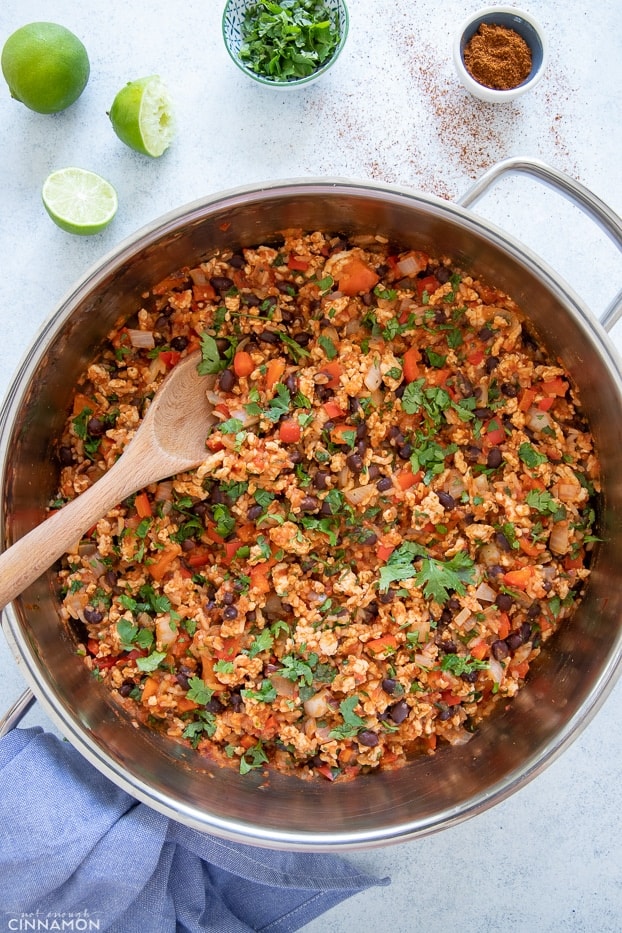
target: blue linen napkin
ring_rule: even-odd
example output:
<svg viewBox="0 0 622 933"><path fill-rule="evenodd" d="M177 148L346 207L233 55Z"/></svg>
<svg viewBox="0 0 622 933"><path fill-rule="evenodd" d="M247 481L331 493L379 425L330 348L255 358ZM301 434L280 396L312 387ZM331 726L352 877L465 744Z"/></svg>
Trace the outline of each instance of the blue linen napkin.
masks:
<svg viewBox="0 0 622 933"><path fill-rule="evenodd" d="M389 880L364 876L344 860L333 855L276 851L225 841L180 825L137 801L100 774L72 746L37 728L13 730L0 741L0 921L6 921L0 930L105 930L111 933L208 933L290 933L351 895Z"/></svg>

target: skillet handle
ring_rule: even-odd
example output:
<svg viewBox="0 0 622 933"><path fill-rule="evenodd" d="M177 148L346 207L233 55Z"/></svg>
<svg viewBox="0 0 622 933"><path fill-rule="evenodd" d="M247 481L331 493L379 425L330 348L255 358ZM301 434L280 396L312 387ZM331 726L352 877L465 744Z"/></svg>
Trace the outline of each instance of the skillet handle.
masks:
<svg viewBox="0 0 622 933"><path fill-rule="evenodd" d="M622 252L622 220L606 204L579 182L538 160L520 157L513 157L499 162L486 171L475 183L457 202L462 207L472 207L503 175L524 173L531 176L554 189L589 216L596 223L618 248ZM599 318L601 323L608 333L622 316L622 290L620 290Z"/></svg>
<svg viewBox="0 0 622 933"><path fill-rule="evenodd" d="M27 688L4 715L0 719L0 739L14 729L19 723L23 717L34 703L36 698L31 691Z"/></svg>

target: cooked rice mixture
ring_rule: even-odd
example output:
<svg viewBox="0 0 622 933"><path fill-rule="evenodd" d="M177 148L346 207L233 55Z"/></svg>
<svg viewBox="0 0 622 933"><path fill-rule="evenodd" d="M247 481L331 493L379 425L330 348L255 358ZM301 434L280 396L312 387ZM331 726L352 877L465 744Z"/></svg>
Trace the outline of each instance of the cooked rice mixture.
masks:
<svg viewBox="0 0 622 933"><path fill-rule="evenodd" d="M197 469L151 486L111 510L65 559L60 577L63 617L77 635L86 664L136 720L244 773L267 766L305 778L350 779L360 773L399 766L415 753L432 753L440 742L463 743L497 702L516 695L542 645L573 611L587 579L599 471L592 440L569 376L537 343L512 300L495 288L461 274L448 259L397 249L380 237L354 238L287 231L279 243L220 255L167 277L145 295L134 319L118 327L80 382L58 451L62 469L58 506L85 490L119 457L163 378L179 359L198 348L218 422L207 436L205 462Z"/></svg>

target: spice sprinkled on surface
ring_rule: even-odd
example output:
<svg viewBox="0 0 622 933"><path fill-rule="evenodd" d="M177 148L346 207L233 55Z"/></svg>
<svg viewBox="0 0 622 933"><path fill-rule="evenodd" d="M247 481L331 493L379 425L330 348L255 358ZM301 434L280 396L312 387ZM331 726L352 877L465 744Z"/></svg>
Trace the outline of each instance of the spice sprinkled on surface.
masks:
<svg viewBox="0 0 622 933"><path fill-rule="evenodd" d="M529 77L532 65L532 55L529 46L516 31L506 27L481 23L479 28L466 45L464 53L464 63L471 76L482 85L499 90L507 90L517 87Z"/></svg>

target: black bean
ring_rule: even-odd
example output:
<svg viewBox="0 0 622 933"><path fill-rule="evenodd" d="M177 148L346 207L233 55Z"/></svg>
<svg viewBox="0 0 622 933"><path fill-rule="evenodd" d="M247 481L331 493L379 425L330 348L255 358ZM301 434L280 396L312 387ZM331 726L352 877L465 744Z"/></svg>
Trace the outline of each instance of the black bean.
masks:
<svg viewBox="0 0 622 933"><path fill-rule="evenodd" d="M236 375L232 369L224 369L220 375L219 380L219 388L225 392L230 392L236 384Z"/></svg>
<svg viewBox="0 0 622 933"><path fill-rule="evenodd" d="M539 616L541 611L539 602L535 601L529 608L527 612L527 619L534 619Z"/></svg>
<svg viewBox="0 0 622 933"><path fill-rule="evenodd" d="M286 281L277 281L276 286L280 293L294 297L293 296L297 294L297 288L292 282ZM291 311L285 309L281 311L281 315L283 322L287 325L293 323L295 316Z"/></svg>
<svg viewBox="0 0 622 933"><path fill-rule="evenodd" d="M473 413L476 418L483 420L487 420L491 418L493 414L492 409L485 407L478 407L473 410Z"/></svg>
<svg viewBox="0 0 622 933"><path fill-rule="evenodd" d="M227 291L234 287L234 283L232 279L228 277L224 276L215 276L210 279L210 283L215 290L222 293Z"/></svg>
<svg viewBox="0 0 622 933"><path fill-rule="evenodd" d="M130 680L125 680L119 688L119 692L122 697L128 697L131 693L135 686L136 686L134 682Z"/></svg>
<svg viewBox="0 0 622 933"><path fill-rule="evenodd" d="M494 336L494 332L489 326L485 325L480 330L478 334L479 338L484 341L488 340Z"/></svg>
<svg viewBox="0 0 622 933"><path fill-rule="evenodd" d="M306 332L299 332L293 335L293 339L302 347L306 347L310 343L313 338L311 333Z"/></svg>
<svg viewBox="0 0 622 933"><path fill-rule="evenodd" d="M382 680L381 685L383 691L390 695L394 693L398 683L397 679L391 678L386 678Z"/></svg>
<svg viewBox="0 0 622 933"><path fill-rule="evenodd" d="M236 600L236 596L231 592L228 591L223 594L222 600L223 604L228 606L233 604Z"/></svg>
<svg viewBox="0 0 622 933"><path fill-rule="evenodd" d="M221 355L226 353L231 347L231 343L229 339L225 338L216 338L215 342L218 350Z"/></svg>
<svg viewBox="0 0 622 933"><path fill-rule="evenodd" d="M457 654L458 648L454 640L442 640L439 646L445 654Z"/></svg>
<svg viewBox="0 0 622 933"><path fill-rule="evenodd" d="M492 373L498 366L500 362L499 358L491 354L486 360L485 364L485 368L488 373Z"/></svg>
<svg viewBox="0 0 622 933"><path fill-rule="evenodd" d="M392 488L393 484L392 479L388 477L382 477L376 484L376 488L381 492L387 491Z"/></svg>
<svg viewBox="0 0 622 933"><path fill-rule="evenodd" d="M474 388L472 383L464 373L458 372L456 375L456 385L464 399L472 396L474 392Z"/></svg>
<svg viewBox="0 0 622 933"><path fill-rule="evenodd" d="M450 269L444 266L442 266L434 270L434 273L438 281L442 284L446 284L450 279L452 274Z"/></svg>
<svg viewBox="0 0 622 933"><path fill-rule="evenodd" d="M230 621L238 617L238 609L234 606L227 606L223 612L223 618Z"/></svg>
<svg viewBox="0 0 622 933"><path fill-rule="evenodd" d="M116 571L112 569L108 569L106 573L104 578L106 583L112 588L116 586L118 581L118 575Z"/></svg>
<svg viewBox="0 0 622 933"><path fill-rule="evenodd" d="M58 453L58 458L61 465L66 466L71 466L74 462L73 453L71 447L64 445L59 448Z"/></svg>
<svg viewBox="0 0 622 933"><path fill-rule="evenodd" d="M500 639L493 642L491 646L491 650L493 655L496 660L500 661L504 660L508 657L509 653L509 649L507 643L503 640Z"/></svg>
<svg viewBox="0 0 622 933"><path fill-rule="evenodd" d="M315 386L315 396L320 402L324 402L329 400L333 395L335 391L328 386L320 384Z"/></svg>
<svg viewBox="0 0 622 933"><path fill-rule="evenodd" d="M209 508L206 502L200 501L193 505L192 512L198 517L203 519L209 512Z"/></svg>
<svg viewBox="0 0 622 933"><path fill-rule="evenodd" d="M390 440L395 440L397 444L403 444L405 439L400 429L397 425L392 425L388 432L388 436Z"/></svg>
<svg viewBox="0 0 622 933"><path fill-rule="evenodd" d="M355 396L348 396L348 409L351 414L356 414L362 411L362 407L357 397ZM361 428L361 425L357 426ZM364 422L361 423L364 425ZM365 427L366 430L366 424Z"/></svg>
<svg viewBox="0 0 622 933"><path fill-rule="evenodd" d="M301 452L297 449L293 449L287 453L290 460L294 465L300 463L303 458Z"/></svg>
<svg viewBox="0 0 622 933"><path fill-rule="evenodd" d="M254 521L262 515L264 510L261 505L256 504L250 507L247 512L247 517L250 521Z"/></svg>
<svg viewBox="0 0 622 933"><path fill-rule="evenodd" d="M504 396L508 398L515 398L518 394L518 389L513 383L505 382L500 385L500 389Z"/></svg>
<svg viewBox="0 0 622 933"><path fill-rule="evenodd" d="M229 705L234 712L240 712L244 710L244 702L239 692L233 692L230 696L229 701Z"/></svg>
<svg viewBox="0 0 622 933"><path fill-rule="evenodd" d="M464 455L465 459L469 462L477 462L481 454L481 449L475 445L470 445L464 449Z"/></svg>
<svg viewBox="0 0 622 933"><path fill-rule="evenodd" d="M374 532L370 530L371 531L364 531L359 541L364 545L370 546L377 543L378 539L378 535Z"/></svg>
<svg viewBox="0 0 622 933"><path fill-rule="evenodd" d="M364 456L368 447L368 443L366 439L362 438L356 442L356 449L361 456Z"/></svg>
<svg viewBox="0 0 622 933"><path fill-rule="evenodd" d="M241 296L241 301L244 306L249 307L256 307L260 306L262 302L260 298L253 293L243 293Z"/></svg>
<svg viewBox="0 0 622 933"><path fill-rule="evenodd" d="M377 601L373 600L367 605L362 609L362 614L365 622L369 622L377 617L379 613L379 606Z"/></svg>
<svg viewBox="0 0 622 933"><path fill-rule="evenodd" d="M395 396L400 399L402 398L405 392L406 388L406 383L402 383L398 386L397 386L394 392Z"/></svg>
<svg viewBox="0 0 622 933"><path fill-rule="evenodd" d="M451 610L455 612L459 611L461 607L461 603L455 596L451 596L447 601L447 607Z"/></svg>
<svg viewBox="0 0 622 933"><path fill-rule="evenodd" d="M364 746L372 748L377 746L379 742L378 734L371 730L363 730L358 734L357 738L359 743Z"/></svg>
<svg viewBox="0 0 622 933"><path fill-rule="evenodd" d="M246 265L244 256L241 254L233 254L229 260L228 259L228 264L234 268L239 269L243 268Z"/></svg>
<svg viewBox="0 0 622 933"><path fill-rule="evenodd" d="M102 612L90 606L86 606L84 610L84 617L87 622L93 624L97 624L102 621L104 616Z"/></svg>
<svg viewBox="0 0 622 933"><path fill-rule="evenodd" d="M466 682L471 684L476 682L478 677L478 670L473 670L471 671L465 672L460 675L461 679Z"/></svg>
<svg viewBox="0 0 622 933"><path fill-rule="evenodd" d="M207 712L215 714L223 712L225 708L222 703L220 699L216 697L212 697L205 705L205 709Z"/></svg>
<svg viewBox="0 0 622 933"><path fill-rule="evenodd" d="M413 450L412 445L407 443L400 445L397 449L397 453L399 458L405 461L409 460L412 454Z"/></svg>
<svg viewBox="0 0 622 933"><path fill-rule="evenodd" d="M440 709L437 717L440 722L448 721L452 717L453 713L451 708L445 706Z"/></svg>
<svg viewBox="0 0 622 933"><path fill-rule="evenodd" d="M390 589L385 592L381 593L377 596L380 603L385 605L390 604L393 600L395 595L393 590Z"/></svg>
<svg viewBox="0 0 622 933"><path fill-rule="evenodd" d="M371 463L368 468L368 479L373 480L377 478L380 474L380 469L377 463Z"/></svg>
<svg viewBox="0 0 622 933"><path fill-rule="evenodd" d="M300 507L301 511L306 512L313 512L318 510L320 504L319 501L316 497L312 496L305 496L300 503Z"/></svg>
<svg viewBox="0 0 622 933"><path fill-rule="evenodd" d="M87 433L93 437L98 437L103 435L105 431L105 425L99 418L93 417L89 419L86 427Z"/></svg>
<svg viewBox="0 0 622 933"><path fill-rule="evenodd" d="M523 643L527 643L531 639L532 633L532 628L530 622L523 622L520 627L519 630Z"/></svg>
<svg viewBox="0 0 622 933"><path fill-rule="evenodd" d="M327 488L327 481L330 475L327 471L318 470L314 475L312 479L312 484L315 488L319 490L323 490Z"/></svg>
<svg viewBox="0 0 622 933"><path fill-rule="evenodd" d="M508 612L511 608L513 604L513 598L509 594L505 593L498 594L495 602L498 609L503 612Z"/></svg>
<svg viewBox="0 0 622 933"><path fill-rule="evenodd" d="M160 315L155 322L154 327L155 331L160 333L166 329L168 325L168 317L164 314L160 314Z"/></svg>
<svg viewBox="0 0 622 933"><path fill-rule="evenodd" d="M492 469L496 469L502 464L503 458L501 450L497 447L494 447L489 450L487 457L487 467Z"/></svg>
<svg viewBox="0 0 622 933"><path fill-rule="evenodd" d="M171 349L176 351L181 352L187 348L189 341L187 337L182 335L180 335L173 338L170 343Z"/></svg>
<svg viewBox="0 0 622 933"><path fill-rule="evenodd" d="M447 606L445 606L442 611L439 619L438 624L441 628L445 627L451 623L453 616L451 609Z"/></svg>
<svg viewBox="0 0 622 933"><path fill-rule="evenodd" d="M523 643L522 638L519 631L514 631L509 633L505 640L506 643L510 651L515 652Z"/></svg>
<svg viewBox="0 0 622 933"><path fill-rule="evenodd" d="M493 581L496 577L504 575L505 569L499 565L490 565L487 572L489 580Z"/></svg>
<svg viewBox="0 0 622 933"><path fill-rule="evenodd" d="M346 464L351 471L355 473L360 473L363 468L363 461L361 455L358 453L351 453L346 459Z"/></svg>
<svg viewBox="0 0 622 933"><path fill-rule="evenodd" d="M497 546L500 550L508 552L511 550L511 546L506 536L503 532L496 532L494 539Z"/></svg>
<svg viewBox="0 0 622 933"><path fill-rule="evenodd" d="M265 330L257 334L259 340L264 343L271 345L277 345L280 341L280 336L276 333L271 331Z"/></svg>
<svg viewBox="0 0 622 933"><path fill-rule="evenodd" d="M451 510L455 508L456 504L454 497L446 491L436 492L440 503L446 510Z"/></svg>
<svg viewBox="0 0 622 933"><path fill-rule="evenodd" d="M189 537L184 539L181 543L181 547L183 552L187 553L196 548L196 542L191 538Z"/></svg>
<svg viewBox="0 0 622 933"><path fill-rule="evenodd" d="M396 724L401 724L409 716L409 706L404 700L400 700L389 708L389 715L392 721Z"/></svg>
<svg viewBox="0 0 622 933"><path fill-rule="evenodd" d="M287 388L292 396L295 395L298 389L298 381L296 376L292 373L287 375L287 376L284 382L285 387Z"/></svg>

